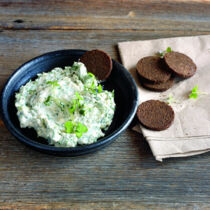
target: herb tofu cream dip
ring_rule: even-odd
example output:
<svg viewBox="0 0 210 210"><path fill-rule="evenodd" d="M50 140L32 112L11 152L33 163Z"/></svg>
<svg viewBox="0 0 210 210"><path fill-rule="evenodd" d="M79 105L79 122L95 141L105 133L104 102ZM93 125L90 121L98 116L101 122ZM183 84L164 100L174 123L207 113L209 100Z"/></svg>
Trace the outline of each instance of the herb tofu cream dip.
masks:
<svg viewBox="0 0 210 210"><path fill-rule="evenodd" d="M37 75L39 77L33 81L30 80L26 85L22 86L16 96L15 105L17 109L17 115L19 119L21 128L34 128L39 136L48 140L49 144L58 147L74 147L78 144L90 144L96 142L98 138L102 137L105 135L103 131L107 130L111 123L115 112L114 91L111 92L104 90L99 82L92 73L88 73L84 64L80 62L74 62L73 67L67 66L63 69L58 67L49 72L45 72Z"/></svg>

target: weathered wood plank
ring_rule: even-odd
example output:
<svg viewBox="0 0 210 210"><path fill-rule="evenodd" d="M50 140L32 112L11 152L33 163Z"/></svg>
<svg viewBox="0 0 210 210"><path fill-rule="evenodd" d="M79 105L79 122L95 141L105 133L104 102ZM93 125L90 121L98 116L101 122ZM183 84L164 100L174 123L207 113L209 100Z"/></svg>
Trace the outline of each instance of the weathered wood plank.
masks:
<svg viewBox="0 0 210 210"><path fill-rule="evenodd" d="M176 0L176 1L138 0L128 1L130 0L118 1L113 0L105 1L86 0L80 1L40 1L0 1L0 28L5 29L61 29L65 30L78 29L123 29L146 30L169 30L173 31L178 30L206 31L210 31L210 1L190 1Z"/></svg>
<svg viewBox="0 0 210 210"><path fill-rule="evenodd" d="M160 210L164 209L171 210L178 209L185 210L196 209L209 210L210 206L210 205L206 204L203 204L199 205L195 203L190 205L182 204L176 204L174 205L168 204L158 204L154 206L155 205L148 204L144 204L140 202L125 202L121 201L119 202L84 202L80 203L74 202L50 202L42 204L42 203L36 204L38 203L21 203L23 202L15 203L8 203L1 205L0 203L0 207L3 209L17 209L17 208L22 210L37 209L66 209L81 210L100 209L104 210L108 209L108 210L112 209L119 210L117 209L124 210L131 210L135 209L146 210L150 209L151 210ZM176 205L176 207L174 208L175 205Z"/></svg>
<svg viewBox="0 0 210 210"><path fill-rule="evenodd" d="M31 150L18 142L12 137L8 135L6 129L1 129L0 156L0 202L26 202L39 203L54 202L58 201L63 202L89 202L106 201L119 202L122 200L127 202L132 201L136 202L140 201L146 204L153 204L157 202L161 204L171 204L175 203L196 205L209 204L210 183L209 174L210 167L208 154L189 158L185 158L177 160L167 160L164 164L157 162L152 158L151 153L145 152L141 153L141 149L147 150L147 146L142 142L138 140L138 136L130 130L119 138L110 146L96 153L76 158L64 158L45 155Z"/></svg>
<svg viewBox="0 0 210 210"><path fill-rule="evenodd" d="M129 129L114 142L109 146L95 153L75 158L49 156L32 150L17 141L7 130L4 126L0 126L0 208L12 208L16 205L26 209L35 207L40 208L68 208L68 205L73 208L86 207L84 203L88 202L87 207L91 209L92 207L113 208L137 208L178 208L180 207L185 208L208 208L210 204L210 179L209 174L210 168L209 153L193 157L166 160L162 163L155 161L147 144L140 135L134 132ZM115 31L83 30L77 31L6 31L0 32L0 86L4 83L9 75L20 65L24 62L33 57L49 51L61 49L74 48L81 48L86 49L99 48L108 52L114 59L118 59L116 44L119 41L145 39L152 39L162 37L193 35L200 34L200 32L194 32L178 31L174 32L164 31L127 31L117 30Z"/></svg>
<svg viewBox="0 0 210 210"><path fill-rule="evenodd" d="M0 44L1 48L0 53L0 75L4 76L5 80L15 69L28 60L43 53L56 50L65 49L90 49L99 48L104 50L111 55L111 57L118 60L119 58L118 53L116 48L117 42L131 40L139 40L161 38L165 37L198 35L203 34L209 34L209 32L204 32L178 31L174 32L170 31L132 31L114 30L110 31L102 30L89 30L67 31L44 31L40 30L36 31L26 31L22 30L18 31L11 31L3 30L0 34ZM0 82L0 86L3 84Z"/></svg>

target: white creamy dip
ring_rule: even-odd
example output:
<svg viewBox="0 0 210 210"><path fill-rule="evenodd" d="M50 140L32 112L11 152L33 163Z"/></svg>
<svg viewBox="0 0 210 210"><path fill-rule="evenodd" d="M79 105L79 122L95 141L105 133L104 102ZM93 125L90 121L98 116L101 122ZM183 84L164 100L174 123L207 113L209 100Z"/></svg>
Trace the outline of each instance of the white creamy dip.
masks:
<svg viewBox="0 0 210 210"><path fill-rule="evenodd" d="M34 128L39 136L47 139L50 144L59 147L74 147L78 144L90 144L96 142L98 138L104 136L104 132L111 124L114 114L115 109L114 92L110 92L102 89L102 87L93 74L87 72L87 70L84 64L79 62L75 62L72 67L59 68L55 68L51 71L38 74L38 78L33 81L29 81L26 85L22 86L16 96L15 105L17 109L17 114L22 128Z"/></svg>

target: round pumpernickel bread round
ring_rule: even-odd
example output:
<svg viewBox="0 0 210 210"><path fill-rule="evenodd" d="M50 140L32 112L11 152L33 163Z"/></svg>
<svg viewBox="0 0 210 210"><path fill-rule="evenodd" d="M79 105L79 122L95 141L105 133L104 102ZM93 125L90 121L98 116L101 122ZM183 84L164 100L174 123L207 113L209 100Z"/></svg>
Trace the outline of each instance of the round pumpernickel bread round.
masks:
<svg viewBox="0 0 210 210"><path fill-rule="evenodd" d="M153 91L162 92L167 90L173 86L174 82L174 78L172 76L168 81L161 83L152 83L145 80L141 80L140 78L140 81L141 85L145 88Z"/></svg>
<svg viewBox="0 0 210 210"><path fill-rule="evenodd" d="M161 58L156 56L147 56L149 57L145 57L139 60L137 64L137 73L142 77L147 80L157 83L166 82L171 76L171 72L167 71L167 67Z"/></svg>
<svg viewBox="0 0 210 210"><path fill-rule="evenodd" d="M169 52L164 55L164 59L166 64L170 70L180 77L184 78L188 78L194 75L195 73L197 68L196 65L191 58L186 55L182 53L176 52Z"/></svg>
<svg viewBox="0 0 210 210"><path fill-rule="evenodd" d="M87 69L87 71L93 73L96 77L96 78L100 80L104 80L109 77L110 74L112 69L112 61L110 56L105 52L97 49L95 50L88 51L81 56L80 61L80 62L84 63Z"/></svg>
<svg viewBox="0 0 210 210"><path fill-rule="evenodd" d="M172 123L174 119L174 113L173 109L169 105L164 102L163 102L156 100L149 100L142 103L138 106L137 112L137 116L141 124L145 127L149 129L159 131L167 129Z"/></svg>

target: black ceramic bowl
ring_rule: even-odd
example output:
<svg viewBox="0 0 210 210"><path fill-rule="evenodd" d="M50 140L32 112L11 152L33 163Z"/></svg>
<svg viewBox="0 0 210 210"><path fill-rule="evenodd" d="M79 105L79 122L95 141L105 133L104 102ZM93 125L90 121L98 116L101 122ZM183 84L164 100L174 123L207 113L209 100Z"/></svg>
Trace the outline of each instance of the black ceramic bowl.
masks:
<svg viewBox="0 0 210 210"><path fill-rule="evenodd" d="M34 79L38 73L51 70L56 67L62 67L73 64L73 62L78 60L85 51L86 50L61 50L44 54L31 60L24 64L15 71L8 80L1 94L1 112L3 121L10 132L20 141L28 145L37 150L51 154L63 156L76 156L92 152L110 143L127 128L134 116L137 108L137 90L136 85L132 77L122 65L113 60L113 69L109 78L103 82L104 89L115 91L115 95L116 109L112 124L106 132L104 137L99 139L97 142L89 145L79 146L72 148L68 148L56 147L48 145L47 140L42 138L38 138L35 129L20 128L19 121L16 114L17 111L15 105L15 92L17 92L21 86L27 83L30 79Z"/></svg>

